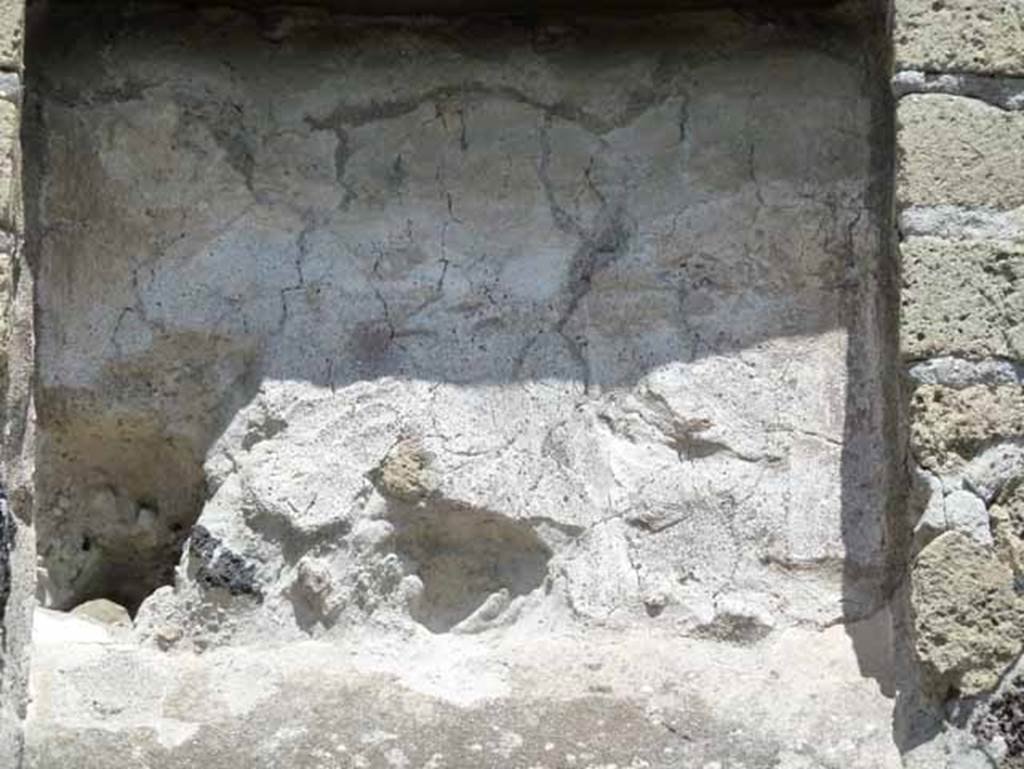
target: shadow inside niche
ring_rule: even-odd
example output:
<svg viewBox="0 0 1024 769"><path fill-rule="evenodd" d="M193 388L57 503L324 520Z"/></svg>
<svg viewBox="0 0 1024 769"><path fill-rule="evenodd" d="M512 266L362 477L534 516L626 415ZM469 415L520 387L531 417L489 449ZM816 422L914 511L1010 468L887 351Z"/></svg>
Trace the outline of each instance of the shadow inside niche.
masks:
<svg viewBox="0 0 1024 769"><path fill-rule="evenodd" d="M909 566L912 525L908 511L910 483L907 450L908 442L901 388L903 369L899 346L900 267L894 213L895 177L895 105L889 85L892 58L891 39L884 8L874 5L864 39L864 89L871 102L871 156L866 198L876 222L877 248L867 255L850 254L851 264L862 273L862 296L852 291L844 305L845 324L850 330L845 362L848 374L841 461L842 520L844 625L862 675L875 681L883 695L893 700L893 740L902 754L933 737L938 722L918 708L911 632L904 591Z"/></svg>
<svg viewBox="0 0 1024 769"><path fill-rule="evenodd" d="M125 607L133 616L144 599L160 586L172 584L183 546L201 511L206 495L203 467L206 449L231 411L225 404L250 399L253 391L247 376L250 357L244 346L193 333L162 336L147 354L107 367L99 390L55 388L38 397L37 415L42 429L37 442L36 486L49 513L36 519L38 550L45 566L39 591L47 605L64 611L95 598L107 598ZM203 348L220 353L215 363L206 358Z"/></svg>
<svg viewBox="0 0 1024 769"><path fill-rule="evenodd" d="M422 592L412 606L412 617L434 633L448 632L475 614L483 623L496 619L515 598L526 595L544 584L551 552L527 523L513 520L496 513L444 502L428 501L416 505L390 502L387 517L395 524L394 547L409 572L422 581Z"/></svg>

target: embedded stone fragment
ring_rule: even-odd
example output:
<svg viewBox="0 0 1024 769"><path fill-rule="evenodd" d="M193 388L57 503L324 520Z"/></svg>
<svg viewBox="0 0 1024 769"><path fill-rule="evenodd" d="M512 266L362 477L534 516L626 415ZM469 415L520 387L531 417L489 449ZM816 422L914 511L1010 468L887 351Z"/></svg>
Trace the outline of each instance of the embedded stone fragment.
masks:
<svg viewBox="0 0 1024 769"><path fill-rule="evenodd" d="M944 697L951 688L964 695L978 694L994 687L1007 665L1019 654L1024 643L1024 600L1015 590L1013 571L993 551L978 544L961 532L951 531L939 536L925 548L913 564L911 576L911 606L913 614L916 652L929 677L929 686L935 695Z"/></svg>
<svg viewBox="0 0 1024 769"><path fill-rule="evenodd" d="M964 474L964 482L989 505L1006 489L1015 486L1024 475L1024 445L1012 437L1008 440L994 442L987 446L967 464Z"/></svg>
<svg viewBox="0 0 1024 769"><path fill-rule="evenodd" d="M896 69L918 69L928 71L959 71L1010 74L1024 74L1024 21L1019 4L1013 0L901 0L895 4L894 34Z"/></svg>
<svg viewBox="0 0 1024 769"><path fill-rule="evenodd" d="M917 551L945 531L958 530L982 545L991 545L993 540L989 522L989 514L984 500L973 491L962 487L963 481L950 482L922 471L919 486L915 491L925 500L918 502L916 506L924 505L924 509L914 527L914 544Z"/></svg>
<svg viewBox="0 0 1024 769"><path fill-rule="evenodd" d="M86 617L108 625L124 627L131 627L132 622L128 611L122 606L106 599L95 599L81 604L73 609L71 613L77 616Z"/></svg>
<svg viewBox="0 0 1024 769"><path fill-rule="evenodd" d="M996 441L1024 437L1024 388L1017 385L985 386L979 385L958 389L935 385L922 385L914 391L910 406L911 446L917 460L923 467L937 471L960 467L988 445Z"/></svg>
<svg viewBox="0 0 1024 769"><path fill-rule="evenodd" d="M891 81L893 93L897 98L914 93L940 93L978 99L992 105L1011 110L1024 108L1024 78L1005 76L994 77L990 74L977 74L964 72L904 70L895 73Z"/></svg>
<svg viewBox="0 0 1024 769"><path fill-rule="evenodd" d="M927 237L906 239L901 246L903 287L901 297L901 349L906 357L913 359L950 355L978 358L989 357L1024 358L1024 243L981 241L950 241Z"/></svg>
<svg viewBox="0 0 1024 769"><path fill-rule="evenodd" d="M256 566L225 547L220 539L214 536L204 526L198 525L193 528L189 543L189 554L195 561L195 581L207 589L220 588L226 590L233 596L250 595L262 601L262 593L255 576Z"/></svg>
<svg viewBox="0 0 1024 769"><path fill-rule="evenodd" d="M955 490L944 499L949 528L957 530L967 535L980 545L992 545L992 538L989 522L989 517L983 500L972 492L965 490Z"/></svg>
<svg viewBox="0 0 1024 769"><path fill-rule="evenodd" d="M949 205L998 209L1012 209L1024 205L1024 154L1020 151L1024 142L1024 112L1006 111L969 98L937 95L907 95L897 104L898 145L897 196L900 206L928 206Z"/></svg>
<svg viewBox="0 0 1024 769"><path fill-rule="evenodd" d="M134 629L137 637L142 641L152 641L160 649L166 651L183 639L185 635L182 623L184 613L175 602L174 588L170 586L162 586L149 595L139 608L134 620Z"/></svg>
<svg viewBox="0 0 1024 769"><path fill-rule="evenodd" d="M311 557L305 557L299 564L297 583L308 596L321 598L329 594L333 586L329 568L323 562Z"/></svg>
<svg viewBox="0 0 1024 769"><path fill-rule="evenodd" d="M295 599L311 614L302 623L307 624L311 621L330 621L344 605L343 598L339 596L329 564L322 560L311 556L306 556L299 562L296 577L292 589Z"/></svg>
<svg viewBox="0 0 1024 769"><path fill-rule="evenodd" d="M981 384L985 385L1018 384L1024 383L1024 365L1014 361L998 359L971 360L950 356L945 356L921 361L910 365L907 372L911 380L917 384L938 384L956 388L960 388Z"/></svg>
<svg viewBox="0 0 1024 769"><path fill-rule="evenodd" d="M381 464L370 473L370 477L382 494L407 502L415 502L427 497L432 487L428 468L429 458L419 442L411 438L403 438L393 446Z"/></svg>

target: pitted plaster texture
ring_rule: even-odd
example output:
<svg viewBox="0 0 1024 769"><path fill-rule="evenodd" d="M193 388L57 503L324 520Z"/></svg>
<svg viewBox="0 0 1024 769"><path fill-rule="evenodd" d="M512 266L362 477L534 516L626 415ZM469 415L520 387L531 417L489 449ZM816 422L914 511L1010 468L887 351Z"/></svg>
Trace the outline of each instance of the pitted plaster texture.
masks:
<svg viewBox="0 0 1024 769"><path fill-rule="evenodd" d="M715 622L716 604L732 592L755 596L775 622L822 624L875 609L882 569L886 469L882 444L879 371L869 355L847 366L853 327L871 350L873 329L859 308L874 292L872 262L880 245L875 213L868 208L870 108L856 59L725 39L730 65L708 63L689 29L639 27L629 56L598 52L600 36L531 47L519 31L496 31L486 51L442 28L346 27L308 32L278 46L250 42L228 24L222 38L180 56L176 42L192 29L139 26L96 54L88 37L48 58L39 90L40 130L44 137L39 347L43 555L56 605L89 597L183 541L195 516L224 549L248 561L265 601L237 601L241 634L270 621L278 634L300 633L289 594L302 555L320 557L345 590L364 578L397 585L423 567L441 579L471 579L479 537L515 551L507 574L480 579L477 603L506 587L516 602L567 603L584 619L643 616L645 600L661 601L665 622L692 629ZM194 547L182 562L174 600L183 607L202 604ZM424 537L459 550L463 561L428 566L412 551ZM841 448L851 438L862 443L864 464L844 469ZM864 580L841 586L843 559L856 563ZM844 540L844 507L858 509L856 534ZM804 589L783 599L779 590L799 573ZM343 612L353 622L364 612L353 596Z"/></svg>

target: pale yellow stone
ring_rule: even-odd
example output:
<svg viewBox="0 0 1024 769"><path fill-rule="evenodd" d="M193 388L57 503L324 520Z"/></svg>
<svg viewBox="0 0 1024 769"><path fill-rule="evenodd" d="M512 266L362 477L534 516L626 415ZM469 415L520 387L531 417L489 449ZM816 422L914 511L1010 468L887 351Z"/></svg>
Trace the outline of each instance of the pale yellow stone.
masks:
<svg viewBox="0 0 1024 769"><path fill-rule="evenodd" d="M24 14L25 5L24 0L0 0L0 67L8 69L16 69L20 68L22 57Z"/></svg>
<svg viewBox="0 0 1024 769"><path fill-rule="evenodd" d="M903 287L901 293L901 349L906 357L913 359L950 355L973 358L993 357L1024 358L1024 243L980 241L957 242L928 237L907 239L901 245Z"/></svg>
<svg viewBox="0 0 1024 769"><path fill-rule="evenodd" d="M914 563L911 582L911 603L914 620L915 646L919 659L931 678L930 684L936 695L945 696L951 687L966 695L977 694L993 688L1006 668L1020 652L1024 637L1024 602L1014 589L1014 575L1010 567L996 556L994 551L978 544L961 532L944 533L925 548Z"/></svg>
<svg viewBox="0 0 1024 769"><path fill-rule="evenodd" d="M897 68L931 71L952 71L1015 74L1024 73L1024 8L1018 0L898 0L895 4L894 41Z"/></svg>
<svg viewBox="0 0 1024 769"><path fill-rule="evenodd" d="M955 96L932 94L906 96L897 105L898 143L897 200L901 206L926 206L949 205L1007 210L1024 205L1024 112L1005 111L974 99Z"/></svg>
<svg viewBox="0 0 1024 769"><path fill-rule="evenodd" d="M408 502L414 502L427 496L432 486L428 470L429 459L415 439L404 439L395 445L377 470L372 473L373 481L383 494Z"/></svg>
<svg viewBox="0 0 1024 769"><path fill-rule="evenodd" d="M959 389L955 389L938 385L922 385L916 389L911 400L910 414L912 450L918 463L931 470L941 472L954 469L964 461L972 457L990 441L998 439L1012 439L1024 437L1024 389L1017 385L986 386L980 385Z"/></svg>

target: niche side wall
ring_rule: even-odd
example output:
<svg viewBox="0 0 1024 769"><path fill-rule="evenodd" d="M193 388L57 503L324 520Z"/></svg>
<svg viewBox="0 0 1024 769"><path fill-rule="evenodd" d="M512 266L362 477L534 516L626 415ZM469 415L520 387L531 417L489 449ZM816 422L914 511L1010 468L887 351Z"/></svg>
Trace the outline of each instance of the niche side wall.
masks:
<svg viewBox="0 0 1024 769"><path fill-rule="evenodd" d="M13 767L20 765L22 741L21 723L25 713L34 582L35 545L32 524L32 464L23 460L31 455L32 433L31 376L33 364L33 303L31 274L25 264L23 247L23 214L20 175L20 129L21 117L23 2L15 0L0 3L0 388L4 393L0 424L3 446L0 456L0 604L0 766Z"/></svg>

